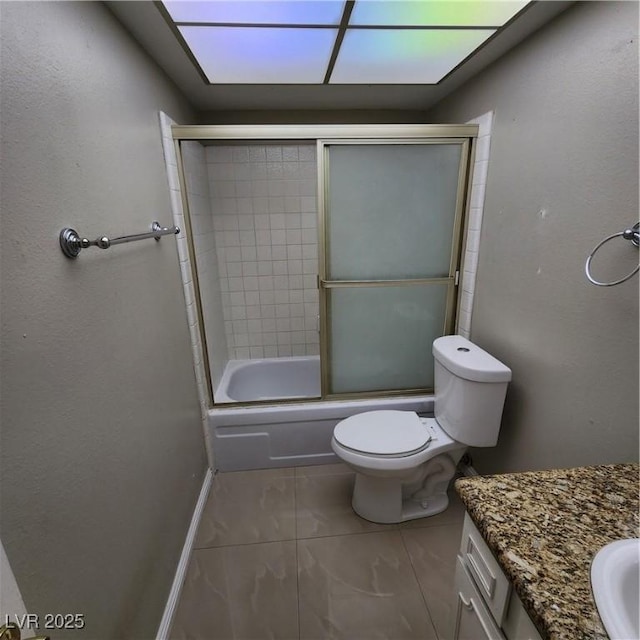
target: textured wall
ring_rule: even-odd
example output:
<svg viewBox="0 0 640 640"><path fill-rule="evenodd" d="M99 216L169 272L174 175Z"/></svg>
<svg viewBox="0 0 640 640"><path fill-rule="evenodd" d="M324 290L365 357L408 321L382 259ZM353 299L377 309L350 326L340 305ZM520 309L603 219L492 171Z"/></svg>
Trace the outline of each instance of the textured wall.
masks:
<svg viewBox="0 0 640 640"><path fill-rule="evenodd" d="M193 117L186 103L100 2L20 3L2 3L2 359L2 541L30 612L84 613L88 624L84 632L55 631L54 638L149 638L155 636L206 465L175 238L119 246L104 252L89 248L75 261L67 260L58 249L58 231L68 224L89 237L143 232L154 218L168 224L171 218L157 113L161 108L183 122Z"/></svg>
<svg viewBox="0 0 640 640"><path fill-rule="evenodd" d="M600 239L638 221L638 4L630 2L579 2L429 112L431 122L461 122L490 110L495 110L471 334L471 338L512 367L514 378L509 391L498 448L473 451L474 462L480 471L535 469L632 460L638 458L638 277L618 287L598 288L588 283L583 272L586 256ZM637 262L639 252L621 240L607 244L594 267L602 279L629 272Z"/></svg>
<svg viewBox="0 0 640 640"><path fill-rule="evenodd" d="M320 124L369 124L374 123L381 124L386 123L390 124L413 123L419 124L428 122L425 111L375 110L343 110L339 109L325 110L299 110L267 110L203 111L197 114L198 122L204 124Z"/></svg>

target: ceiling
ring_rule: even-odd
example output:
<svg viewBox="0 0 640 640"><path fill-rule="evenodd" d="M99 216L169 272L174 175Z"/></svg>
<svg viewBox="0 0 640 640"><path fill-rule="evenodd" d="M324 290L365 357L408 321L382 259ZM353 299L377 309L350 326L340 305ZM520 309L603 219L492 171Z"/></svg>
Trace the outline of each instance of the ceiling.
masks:
<svg viewBox="0 0 640 640"><path fill-rule="evenodd" d="M393 76L395 82L386 84L373 84L375 75L363 79L362 75L367 69L366 64L345 82L334 84L329 83L329 74L322 73L312 84L292 83L275 83L279 75L253 74L245 84L229 84L233 74L224 75L222 84L215 84L196 62L190 49L162 3L143 1L110 1L105 3L132 35L170 77L196 109L203 111L328 110L415 110L424 111L490 64L568 7L572 2L548 1L530 3L512 20L503 27L491 31L489 39L450 72L430 80L423 74L431 84L405 84L400 76L399 83L392 73L382 77L386 83ZM365 0L368 6L393 5L394 0ZM217 8L226 3L211 0L210 4ZM372 33L368 30L354 31L357 35ZM459 0L450 0L453 8ZM412 4L418 4L419 0L413 0ZM336 30L325 28L327 32Z"/></svg>

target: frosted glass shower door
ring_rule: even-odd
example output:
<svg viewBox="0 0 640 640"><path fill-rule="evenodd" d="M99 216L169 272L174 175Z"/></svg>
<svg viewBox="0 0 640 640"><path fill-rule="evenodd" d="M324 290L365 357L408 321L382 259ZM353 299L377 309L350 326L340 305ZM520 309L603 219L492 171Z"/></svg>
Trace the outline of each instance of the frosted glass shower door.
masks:
<svg viewBox="0 0 640 640"><path fill-rule="evenodd" d="M433 385L432 341L437 337L452 331L455 311L455 297L460 254L462 219L470 142L466 139L392 141L320 142L322 210L322 225L324 245L320 269L324 395L432 389Z"/></svg>

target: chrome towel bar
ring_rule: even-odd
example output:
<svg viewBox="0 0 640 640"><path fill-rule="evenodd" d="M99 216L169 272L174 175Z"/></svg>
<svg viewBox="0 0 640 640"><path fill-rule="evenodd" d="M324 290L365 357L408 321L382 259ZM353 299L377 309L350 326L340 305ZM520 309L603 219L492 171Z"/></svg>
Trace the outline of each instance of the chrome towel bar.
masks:
<svg viewBox="0 0 640 640"><path fill-rule="evenodd" d="M61 250L67 258L76 258L82 249L94 246L105 249L115 245L147 239L153 238L158 242L163 235L173 235L177 234L181 231L177 226L163 227L155 220L151 226L151 231L144 233L130 235L113 238L102 236L92 241L85 238L81 238L75 230L71 228L63 228L60 233L59 238Z"/></svg>
<svg viewBox="0 0 640 640"><path fill-rule="evenodd" d="M636 223L633 227L606 237L599 243L595 247L589 255L586 261L585 268L585 273L589 282L597 286L601 286L605 287L618 285L628 280L639 271L640 265L636 266L630 273L620 279L609 282L601 282L594 279L591 273L591 261L597 251L607 242L615 238L620 237L631 242L636 247L640 247L640 223Z"/></svg>

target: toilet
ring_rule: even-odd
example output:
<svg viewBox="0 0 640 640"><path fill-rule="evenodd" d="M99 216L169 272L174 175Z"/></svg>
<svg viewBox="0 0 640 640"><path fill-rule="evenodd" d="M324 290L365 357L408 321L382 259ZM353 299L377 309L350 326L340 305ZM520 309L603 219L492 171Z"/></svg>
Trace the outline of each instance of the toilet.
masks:
<svg viewBox="0 0 640 640"><path fill-rule="evenodd" d="M433 343L434 367L434 418L419 417L415 412L390 410L365 412L344 419L335 426L331 444L336 455L356 472L352 506L356 513L367 520L378 523L396 523L430 516L444 511L448 505L447 488L467 447L492 447L497 443L506 391L512 374L509 368L473 343L458 335L438 337Z"/></svg>

